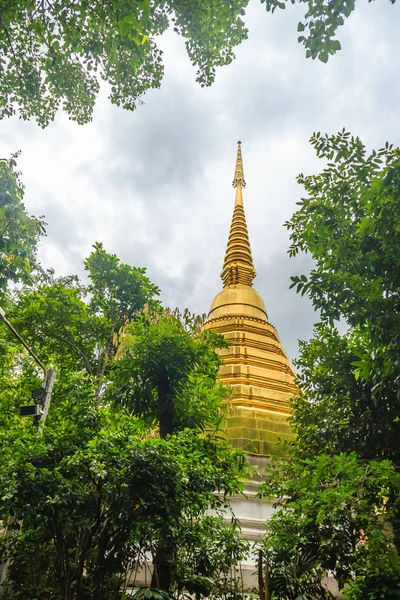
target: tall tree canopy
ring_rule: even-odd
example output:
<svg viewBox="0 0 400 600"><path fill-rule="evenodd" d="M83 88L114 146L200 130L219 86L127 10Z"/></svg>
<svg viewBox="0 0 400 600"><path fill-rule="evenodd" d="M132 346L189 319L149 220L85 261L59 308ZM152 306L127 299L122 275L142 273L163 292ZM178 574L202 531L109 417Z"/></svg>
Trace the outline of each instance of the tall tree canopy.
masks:
<svg viewBox="0 0 400 600"><path fill-rule="evenodd" d="M398 355L400 324L400 150L389 145L368 155L365 147L360 140L344 132L330 137L317 134L311 140L319 157L330 162L320 175L305 177L300 174L299 181L306 189L308 197L302 200L298 211L287 225L291 233L291 255L301 251L309 252L315 260L315 267L308 276L294 276L292 283L298 292L308 294L322 317L314 338L309 344L303 344L299 365L301 369L300 382L304 398L313 400L312 410L296 411L305 419L324 404L326 418L322 420L314 414L319 423L317 440L312 433L300 437L305 446L316 449L331 440L330 430L336 441L332 441L331 450L357 451L365 458L380 456L400 462L398 442L400 422L399 394L400 366ZM334 325L340 318L349 325L346 335L340 335ZM336 397L337 418L327 414Z"/></svg>
<svg viewBox="0 0 400 600"><path fill-rule="evenodd" d="M360 140L343 131L333 136L314 134L311 140L318 156L327 163L320 175L298 177L308 195L299 202L299 208L287 225L292 240L291 255L309 251L315 262L310 274L292 276L292 284L301 294L308 294L321 317L311 341L301 343L298 362L300 394L293 402L292 424L297 437L292 449L292 458L283 465L274 465L264 491L269 496L278 495L281 508L269 523L265 547L272 570L272 579L281 600L291 599L289 587L278 587L283 582L279 575L297 554L307 554L311 559L300 583L314 586L316 577L329 570L334 574L346 598L352 600L400 597L400 487L399 468L400 380L399 343L400 321L400 150L388 145L369 154ZM336 326L339 319L348 327L343 335Z"/></svg>
<svg viewBox="0 0 400 600"><path fill-rule="evenodd" d="M94 104L102 80L109 84L109 98L113 104L132 110L141 100L146 91L160 86L164 70L161 52L157 46L157 38L170 26L185 39L186 47L190 59L197 68L197 81L202 85L210 85L214 80L216 68L230 63L234 57L234 48L248 37L244 17L249 0L231 0L225 3L212 0L193 0L184 3L164 0L54 0L4 0L0 6L0 101L2 117L18 114L25 119L35 118L43 128L52 120L60 107L74 120L82 124L91 120ZM340 43L335 37L336 31L355 8L355 0L328 2L317 0L291 0L292 5L298 2L305 3L307 8L304 21L298 24L299 40L306 48L306 56L325 61L340 48ZM286 7L287 0L261 0L269 11Z"/></svg>

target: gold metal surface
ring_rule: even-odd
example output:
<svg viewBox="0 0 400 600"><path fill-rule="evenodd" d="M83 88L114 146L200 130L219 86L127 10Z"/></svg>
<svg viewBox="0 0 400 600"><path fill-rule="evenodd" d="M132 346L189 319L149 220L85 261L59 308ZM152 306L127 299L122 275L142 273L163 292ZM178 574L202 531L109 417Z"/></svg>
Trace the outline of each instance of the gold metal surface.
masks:
<svg viewBox="0 0 400 600"><path fill-rule="evenodd" d="M244 177L241 149L241 143L238 141L238 147L236 164L233 182L233 185L236 189L235 204L227 247L221 277L224 283L224 287L233 285L242 284L247 286L251 286L256 274L253 264L243 204L242 189L246 185Z"/></svg>
<svg viewBox="0 0 400 600"><path fill-rule="evenodd" d="M208 317L209 319L213 319L225 316L241 315L263 320L267 320L267 312L262 298L254 288L241 284L226 286L213 300Z"/></svg>
<svg viewBox="0 0 400 600"><path fill-rule="evenodd" d="M224 335L231 343L230 347L220 352L224 362L219 375L221 381L231 388L231 412L226 425L227 434L233 445L257 454L269 454L277 449L278 437L285 441L293 438L287 419L290 413L289 400L297 392L294 370L282 346L275 328L269 323L266 307L260 295L251 285L256 275L253 263L243 204L242 189L245 185L241 146L239 141L233 185L236 189L235 204L222 273L223 289L212 302L205 329L216 331Z"/></svg>
<svg viewBox="0 0 400 600"><path fill-rule="evenodd" d="M242 157L241 148L241 141L238 141L237 155L235 169L234 177L232 185L235 189L239 185L244 188L246 185L244 174Z"/></svg>

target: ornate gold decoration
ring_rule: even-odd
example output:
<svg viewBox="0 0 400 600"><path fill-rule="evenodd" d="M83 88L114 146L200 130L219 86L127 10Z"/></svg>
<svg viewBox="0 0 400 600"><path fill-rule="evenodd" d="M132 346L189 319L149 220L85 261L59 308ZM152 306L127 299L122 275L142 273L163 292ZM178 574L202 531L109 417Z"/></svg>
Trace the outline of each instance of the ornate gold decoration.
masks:
<svg viewBox="0 0 400 600"><path fill-rule="evenodd" d="M241 146L239 141L233 185L236 189L235 204L224 263L221 275L224 287L212 302L205 329L219 332L231 343L230 347L219 351L224 362L220 370L220 381L232 389L230 401L231 411L226 428L227 434L234 445L258 454L269 454L276 451L277 439L291 439L293 435L286 420L290 413L289 400L297 392L294 370L282 346L275 328L269 323L266 307L261 297L251 284L256 275L253 263L243 204L242 190L245 186Z"/></svg>
<svg viewBox="0 0 400 600"><path fill-rule="evenodd" d="M233 185L236 189L236 193L235 204L225 257L221 277L224 283L224 287L237 284L243 284L251 287L253 279L257 276L253 264L252 257L243 205L242 190L246 185L244 177L241 149L241 142L238 143L237 157Z"/></svg>
<svg viewBox="0 0 400 600"><path fill-rule="evenodd" d="M241 149L241 141L238 141L237 156L235 170L234 177L232 185L235 189L240 184L244 189L246 185L244 176L242 156Z"/></svg>

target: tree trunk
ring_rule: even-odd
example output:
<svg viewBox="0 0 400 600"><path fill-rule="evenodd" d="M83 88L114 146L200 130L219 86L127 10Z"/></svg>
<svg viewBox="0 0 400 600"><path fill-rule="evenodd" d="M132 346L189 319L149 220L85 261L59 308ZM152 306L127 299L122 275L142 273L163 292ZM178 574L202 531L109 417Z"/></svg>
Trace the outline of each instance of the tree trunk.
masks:
<svg viewBox="0 0 400 600"><path fill-rule="evenodd" d="M264 600L264 590L263 569L263 554L261 548L258 553L258 580L259 596L259 600Z"/></svg>
<svg viewBox="0 0 400 600"><path fill-rule="evenodd" d="M172 569L175 552L175 543L171 535L168 524L161 528L160 535L160 540L156 551L156 555L154 561L154 568L151 583L151 587L160 589L165 591L169 591L172 583Z"/></svg>
<svg viewBox="0 0 400 600"><path fill-rule="evenodd" d="M167 434L172 434L174 430L174 407L172 391L169 382L168 375L165 368L160 375L158 383L158 413L160 432L160 438L165 438Z"/></svg>
<svg viewBox="0 0 400 600"><path fill-rule="evenodd" d="M160 535L160 539L154 559L154 568L151 583L151 588L158 588L162 590L169 591L172 583L172 569L175 552L175 543L168 524L161 526ZM160 376L158 384L158 409L160 433L160 438L164 438L169 434L174 433L174 408L172 391L170 388L168 375L165 369Z"/></svg>

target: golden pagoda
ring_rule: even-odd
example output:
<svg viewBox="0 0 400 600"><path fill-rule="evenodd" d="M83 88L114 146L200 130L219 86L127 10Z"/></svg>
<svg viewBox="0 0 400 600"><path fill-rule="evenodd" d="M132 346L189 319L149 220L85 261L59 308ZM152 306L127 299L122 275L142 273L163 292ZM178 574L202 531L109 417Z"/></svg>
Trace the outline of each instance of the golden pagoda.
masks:
<svg viewBox="0 0 400 600"><path fill-rule="evenodd" d="M297 392L294 370L282 346L275 328L268 320L267 310L261 296L252 286L256 273L253 263L243 204L243 191L245 184L241 148L241 142L238 142L237 158L233 182L236 193L233 215L221 277L223 281L223 290L214 298L204 328L223 334L230 343L230 347L219 351L224 363L220 370L220 380L231 389L230 410L226 428L228 437L234 446L248 451L253 454L266 455L279 452L278 441L292 439L293 435L287 420L290 413L289 400Z"/></svg>

